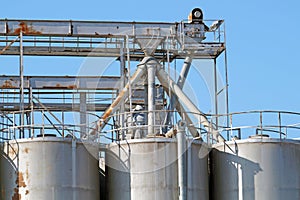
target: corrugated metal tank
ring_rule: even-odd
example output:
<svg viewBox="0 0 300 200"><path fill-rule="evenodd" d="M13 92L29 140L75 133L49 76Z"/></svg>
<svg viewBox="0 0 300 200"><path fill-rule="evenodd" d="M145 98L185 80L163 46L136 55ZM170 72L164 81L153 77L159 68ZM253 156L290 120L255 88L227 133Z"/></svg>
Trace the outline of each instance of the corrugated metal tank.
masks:
<svg viewBox="0 0 300 200"><path fill-rule="evenodd" d="M171 200L178 200L178 181L177 158L177 143L175 139L157 138L150 138L146 139L139 139L123 141L118 144L110 144L106 156L106 176L107 184L106 184L108 199L111 200ZM186 152L187 162L187 181L188 195L187 199L192 200L200 199L205 200L209 200L208 171L208 155L207 147L203 145L200 141L195 141L188 144L189 148Z"/></svg>
<svg viewBox="0 0 300 200"><path fill-rule="evenodd" d="M284 140L265 138L251 138L253 139L239 140L234 143L233 141L226 143L229 145L219 144L215 145L211 153L212 190L211 195L213 200L268 200L280 200L284 199L289 200L296 200L300 199L300 142L295 140ZM232 151L237 152L237 154L233 153Z"/></svg>
<svg viewBox="0 0 300 200"><path fill-rule="evenodd" d="M46 137L44 138L22 139L2 143L0 157L0 178L1 188L0 199L11 200L64 200L70 199L83 200L95 200L99 199L99 178L98 161L86 149L82 142L73 140L68 138Z"/></svg>

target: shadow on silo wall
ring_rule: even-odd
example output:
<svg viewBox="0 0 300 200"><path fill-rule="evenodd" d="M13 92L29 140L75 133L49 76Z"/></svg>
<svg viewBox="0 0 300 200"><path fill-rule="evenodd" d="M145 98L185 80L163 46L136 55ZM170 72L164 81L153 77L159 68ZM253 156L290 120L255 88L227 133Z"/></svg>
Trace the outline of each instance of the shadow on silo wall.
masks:
<svg viewBox="0 0 300 200"><path fill-rule="evenodd" d="M300 141L287 139L283 140L268 138L266 139L248 139L235 142L228 142L226 145L220 144L215 145L215 149L212 150L210 155L211 165L211 192L212 200L241 200L239 199L248 200L280 200L284 199L291 200L300 200Z"/></svg>
<svg viewBox="0 0 300 200"><path fill-rule="evenodd" d="M212 200L238 200L241 198L245 200L256 200L255 195L255 175L262 171L262 170L259 164L234 154L221 151L214 149L210 152L211 163L210 192L210 196Z"/></svg>
<svg viewBox="0 0 300 200"><path fill-rule="evenodd" d="M1 145L0 143L0 199L3 200L15 198L19 198L19 192L17 183L19 182L17 174L18 174L17 166L14 164L13 160L10 159L9 155L6 154L3 148L4 148L3 142ZM12 155L15 152L9 151ZM17 156L14 156L14 159L18 159Z"/></svg>
<svg viewBox="0 0 300 200"><path fill-rule="evenodd" d="M103 171L100 167L99 172L99 177L100 189L99 187L100 193L100 200L105 200L106 198L106 184L105 171Z"/></svg>
<svg viewBox="0 0 300 200"><path fill-rule="evenodd" d="M106 195L105 195L104 199L109 200L119 199L126 200L130 200L131 198L131 187L130 169L120 158L120 157L111 151L107 151L106 154L105 178L105 190Z"/></svg>

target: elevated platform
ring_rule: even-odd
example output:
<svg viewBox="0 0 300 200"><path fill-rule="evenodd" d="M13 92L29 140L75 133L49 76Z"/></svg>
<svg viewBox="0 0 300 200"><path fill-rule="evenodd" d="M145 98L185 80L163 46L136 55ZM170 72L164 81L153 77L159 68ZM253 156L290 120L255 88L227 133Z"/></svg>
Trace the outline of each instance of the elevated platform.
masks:
<svg viewBox="0 0 300 200"><path fill-rule="evenodd" d="M50 111L69 111L80 112L80 94L85 95L86 103L86 111L90 112L91 111L103 112L108 108L118 91L120 90L121 78L117 76L24 76L24 99L25 97L24 107L27 111L31 109L37 110L41 110L45 108ZM4 76L0 76L0 111L20 111L20 105L19 98L20 92L19 90L20 80L18 76ZM140 104L144 104L144 88L137 88L133 88L132 101L132 105ZM159 109L164 105L163 99L156 97L156 103ZM158 93L162 91L162 86L158 86ZM125 109L129 109L128 101L125 105ZM34 100L34 97L39 99L40 103ZM87 97L91 94L91 98ZM157 94L159 97L161 94Z"/></svg>
<svg viewBox="0 0 300 200"><path fill-rule="evenodd" d="M59 56L86 56L109 57L117 57L130 55L130 59L135 60L141 60L144 56L145 50L154 49L153 56L162 60L167 60L167 52L170 60L183 58L192 51L195 58L201 59L214 58L218 57L225 49L225 30L223 26L223 20L208 20L204 22L208 25L211 24L211 28L205 32L205 38L199 38L199 33L204 34L200 30L197 24L193 24L182 22L178 23L152 22L110 22L88 21L67 21L33 20L0 20L0 50L5 49L0 54L7 55L20 55L19 40L16 40L22 30L24 35L23 39L24 55ZM14 40L14 44L9 44ZM7 45L12 45L7 48Z"/></svg>

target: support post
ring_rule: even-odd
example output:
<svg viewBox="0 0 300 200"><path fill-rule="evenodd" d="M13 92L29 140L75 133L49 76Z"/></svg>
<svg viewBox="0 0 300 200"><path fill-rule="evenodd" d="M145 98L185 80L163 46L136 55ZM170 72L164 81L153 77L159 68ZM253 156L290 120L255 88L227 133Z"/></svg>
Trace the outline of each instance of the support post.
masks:
<svg viewBox="0 0 300 200"><path fill-rule="evenodd" d="M215 103L214 101L215 105L215 119L216 129L218 129L218 120L219 118L218 113L219 115L218 110L218 89L217 74L217 66L216 59L214 59L214 90L215 94L214 97Z"/></svg>
<svg viewBox="0 0 300 200"><path fill-rule="evenodd" d="M23 60L23 33L24 32L20 31L20 53L19 64L20 64L19 68L20 86L20 127L20 137L23 138L25 137L24 132L24 77Z"/></svg>
<svg viewBox="0 0 300 200"><path fill-rule="evenodd" d="M120 74L121 79L120 90L124 87L126 83L125 80L126 82L125 62L124 47L124 43L121 43L120 46ZM124 115L125 111L125 104L121 104L119 112L119 118L118 116L119 125L122 127L126 126L125 125L125 119L126 119ZM124 140L125 138L125 133L123 129L122 128L121 134L121 139ZM120 135L118 136L119 138L120 136Z"/></svg>

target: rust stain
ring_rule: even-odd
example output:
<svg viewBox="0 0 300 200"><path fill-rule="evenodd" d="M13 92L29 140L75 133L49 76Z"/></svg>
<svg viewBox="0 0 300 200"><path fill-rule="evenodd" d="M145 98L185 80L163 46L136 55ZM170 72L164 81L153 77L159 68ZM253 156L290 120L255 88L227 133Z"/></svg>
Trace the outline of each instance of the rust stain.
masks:
<svg viewBox="0 0 300 200"><path fill-rule="evenodd" d="M29 172L28 168L29 164L30 163L26 162L26 169L25 174L27 182L29 183Z"/></svg>
<svg viewBox="0 0 300 200"><path fill-rule="evenodd" d="M66 88L71 89L77 89L77 85L70 85Z"/></svg>
<svg viewBox="0 0 300 200"><path fill-rule="evenodd" d="M111 107L110 106L104 114L103 113L102 119L103 121L107 120L107 119L112 112L113 108ZM100 125L102 125L101 123Z"/></svg>
<svg viewBox="0 0 300 200"><path fill-rule="evenodd" d="M12 200L21 200L21 195L19 193L19 189L18 188L14 188L14 195L12 196Z"/></svg>
<svg viewBox="0 0 300 200"><path fill-rule="evenodd" d="M9 80L5 80L3 85L0 87L5 88L13 88L12 82Z"/></svg>
<svg viewBox="0 0 300 200"><path fill-rule="evenodd" d="M24 150L25 153L28 153L29 152L29 148L26 147Z"/></svg>
<svg viewBox="0 0 300 200"><path fill-rule="evenodd" d="M19 23L19 28L18 28L14 30L14 34L20 34L20 32L25 33L23 34L34 35L41 35L42 33L41 31L37 31L33 29L32 25L30 26L28 26L26 22L23 21Z"/></svg>
<svg viewBox="0 0 300 200"><path fill-rule="evenodd" d="M24 180L23 173L22 172L18 172L18 174L17 178L15 182L18 186L19 187L26 187L27 186Z"/></svg>

